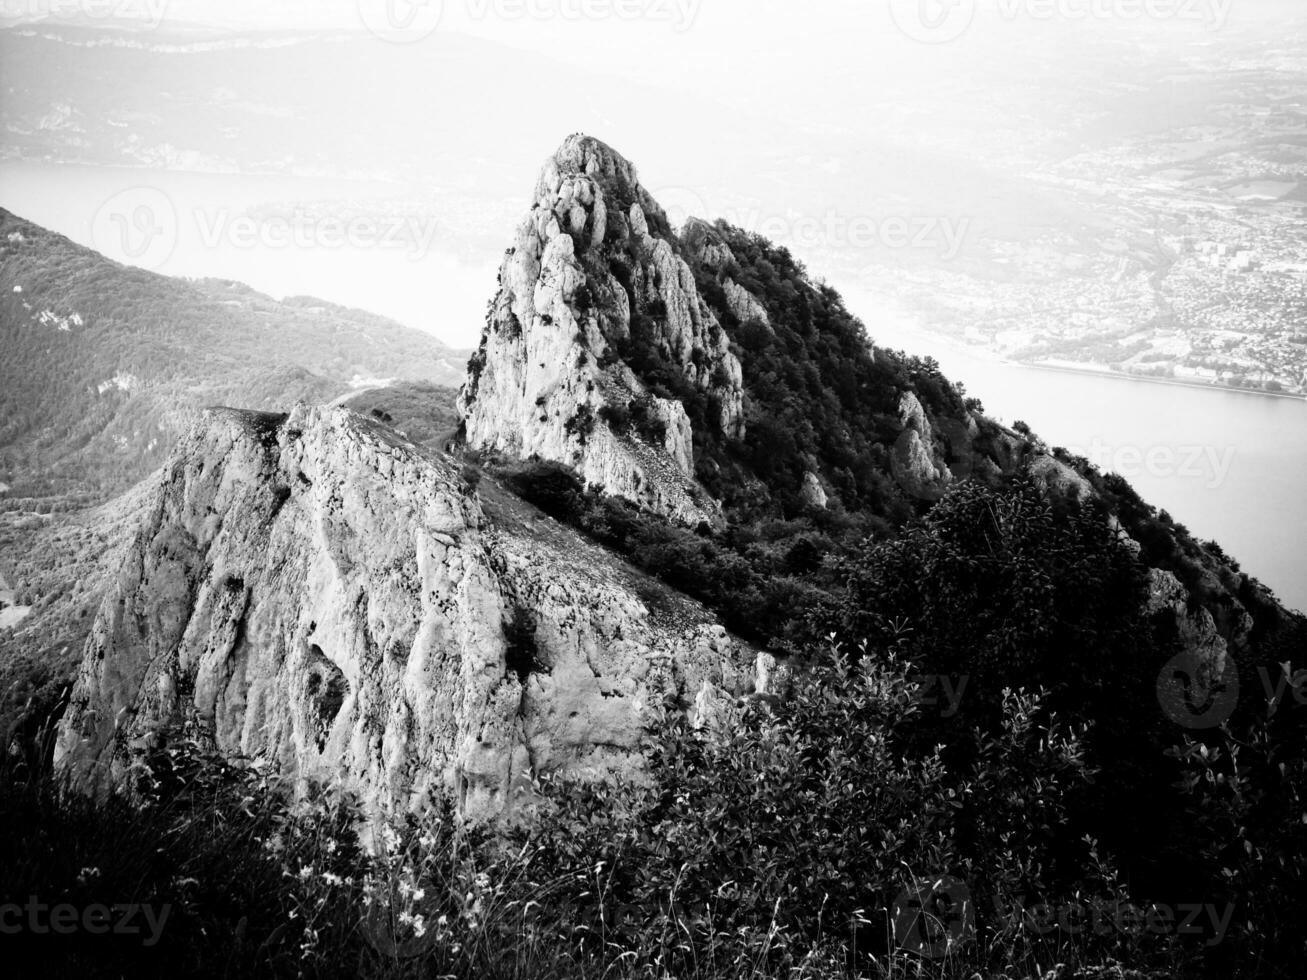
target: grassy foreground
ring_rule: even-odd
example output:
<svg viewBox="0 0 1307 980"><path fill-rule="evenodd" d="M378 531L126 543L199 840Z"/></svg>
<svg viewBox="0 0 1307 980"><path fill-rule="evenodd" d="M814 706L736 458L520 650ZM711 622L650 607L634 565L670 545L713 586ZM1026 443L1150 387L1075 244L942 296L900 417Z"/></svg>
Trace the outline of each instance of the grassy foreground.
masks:
<svg viewBox="0 0 1307 980"><path fill-rule="evenodd" d="M3 948L40 967L40 977L180 976L233 977L684 978L987 977L1034 978L1276 975L1265 938L1230 916L1217 935L1206 908L1188 929L1183 911L1135 901L1091 840L1069 841L1060 836L1067 808L1090 779L1077 732L1048 717L1036 696L1007 692L994 734L968 731L961 751L932 743L921 685L896 661L851 665L836 652L802 670L788 700L741 703L701 730L670 719L650 745L652 781L642 789L544 784L530 820L518 829L462 827L441 803L360 845L358 810L328 788L299 803L287 802L269 772L224 760L184 732L138 765L131 794L99 801L70 792L49 774L11 754L0 791L0 923Z"/></svg>

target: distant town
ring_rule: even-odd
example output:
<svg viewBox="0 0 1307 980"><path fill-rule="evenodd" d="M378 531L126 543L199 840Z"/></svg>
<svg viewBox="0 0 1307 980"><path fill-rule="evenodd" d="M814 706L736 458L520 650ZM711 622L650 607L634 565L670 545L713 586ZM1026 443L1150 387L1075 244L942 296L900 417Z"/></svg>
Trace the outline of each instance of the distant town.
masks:
<svg viewBox="0 0 1307 980"><path fill-rule="evenodd" d="M932 330L1017 362L1307 397L1307 103L1274 72L1249 71L1202 101L1205 124L1151 130L1127 140L1056 159L1001 159L991 149L975 156L994 171L1017 171L1030 182L1032 200L1056 201L1061 221L979 230L960 261L877 269L876 284L891 291ZM1201 90L1202 79L1176 77L1176 92Z"/></svg>

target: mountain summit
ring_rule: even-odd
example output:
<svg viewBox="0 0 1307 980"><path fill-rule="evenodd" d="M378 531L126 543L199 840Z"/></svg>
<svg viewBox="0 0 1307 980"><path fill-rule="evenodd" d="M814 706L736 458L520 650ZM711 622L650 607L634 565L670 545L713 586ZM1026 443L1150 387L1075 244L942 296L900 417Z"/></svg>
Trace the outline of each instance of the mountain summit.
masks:
<svg viewBox="0 0 1307 980"><path fill-rule="evenodd" d="M744 432L742 371L721 324L701 295L664 211L640 184L634 165L599 140L579 135L570 137L547 162L537 182L533 203L504 259L480 349L473 358L460 402L466 417L466 437L469 448L556 461L574 467L584 479L681 521L696 522L714 514L714 505L695 483L692 422L672 389L687 385L714 403L712 425L727 437L739 438ZM662 374L646 369L655 362Z"/></svg>

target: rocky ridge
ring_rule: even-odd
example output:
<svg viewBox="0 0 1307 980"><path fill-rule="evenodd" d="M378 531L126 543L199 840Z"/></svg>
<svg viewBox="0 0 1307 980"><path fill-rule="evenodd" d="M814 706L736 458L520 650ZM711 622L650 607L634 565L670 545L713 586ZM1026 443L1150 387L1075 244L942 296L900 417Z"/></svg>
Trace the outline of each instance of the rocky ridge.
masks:
<svg viewBox="0 0 1307 980"><path fill-rule="evenodd" d="M485 817L511 811L535 777L551 772L631 778L640 766L640 740L656 710L670 699L695 715L719 697L755 691L755 656L688 599L654 588L611 556L519 505L516 511L488 486L478 495L465 483L452 459L408 445L388 430L341 409L299 407L289 417L221 410L208 411L168 464L119 575L95 622L57 749L58 762L84 779L117 778L169 727L191 718L224 754L270 759L290 779L338 781L380 812L420 808L437 792L450 792L468 816Z"/></svg>

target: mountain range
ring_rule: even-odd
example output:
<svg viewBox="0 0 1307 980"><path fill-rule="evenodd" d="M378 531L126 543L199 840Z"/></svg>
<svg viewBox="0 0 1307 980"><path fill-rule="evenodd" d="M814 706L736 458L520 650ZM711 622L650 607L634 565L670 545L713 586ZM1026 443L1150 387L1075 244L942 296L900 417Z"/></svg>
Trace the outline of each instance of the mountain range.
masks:
<svg viewBox="0 0 1307 980"><path fill-rule="evenodd" d="M362 389L404 380L456 385L467 357L429 336L378 316L303 296L278 301L231 281L173 279L112 261L0 209L0 439L0 479L6 484L5 507L31 509L100 501L131 486L163 462L176 439L206 405L231 403L257 408L336 399Z"/></svg>

